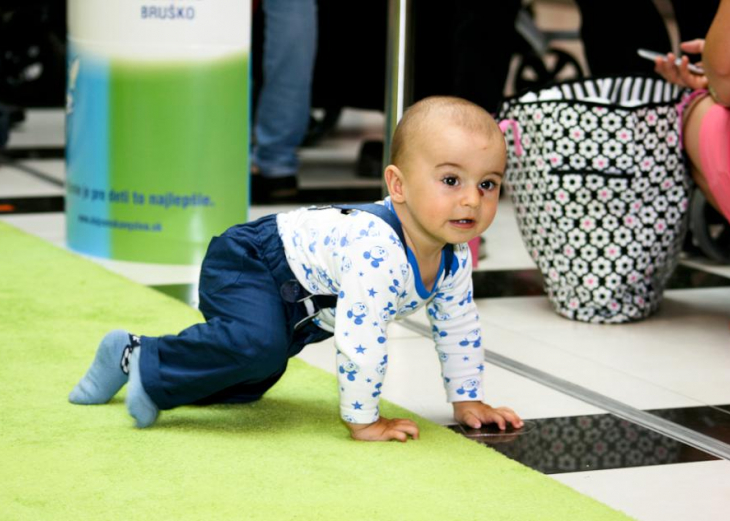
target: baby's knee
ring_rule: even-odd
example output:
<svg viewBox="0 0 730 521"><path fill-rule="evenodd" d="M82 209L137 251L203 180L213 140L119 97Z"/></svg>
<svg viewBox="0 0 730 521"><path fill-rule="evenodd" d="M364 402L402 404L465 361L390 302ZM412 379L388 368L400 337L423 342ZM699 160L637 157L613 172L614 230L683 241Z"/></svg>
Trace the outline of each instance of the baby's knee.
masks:
<svg viewBox="0 0 730 521"><path fill-rule="evenodd" d="M241 346L239 348L241 355L239 362L242 366L254 373L256 378L266 378L281 373L286 366L288 361L288 348L289 344L283 335L272 335Z"/></svg>

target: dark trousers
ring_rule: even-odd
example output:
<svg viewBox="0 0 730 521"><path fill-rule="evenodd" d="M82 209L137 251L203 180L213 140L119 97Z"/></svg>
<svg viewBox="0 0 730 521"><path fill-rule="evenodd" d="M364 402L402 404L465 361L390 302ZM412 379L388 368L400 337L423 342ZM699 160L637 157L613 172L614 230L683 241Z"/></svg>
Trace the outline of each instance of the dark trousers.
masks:
<svg viewBox="0 0 730 521"><path fill-rule="evenodd" d="M202 266L199 286L200 308L206 322L189 327L177 335L141 338L140 370L144 389L160 409L169 409L181 405L197 403L242 403L256 400L278 381L286 369L288 358L300 352L305 345L323 340L332 335L311 323L295 331L294 326L308 315L303 305L284 301L280 294L280 285L295 278L287 263L276 225L276 217L271 215L250 223L235 226L211 241Z"/></svg>

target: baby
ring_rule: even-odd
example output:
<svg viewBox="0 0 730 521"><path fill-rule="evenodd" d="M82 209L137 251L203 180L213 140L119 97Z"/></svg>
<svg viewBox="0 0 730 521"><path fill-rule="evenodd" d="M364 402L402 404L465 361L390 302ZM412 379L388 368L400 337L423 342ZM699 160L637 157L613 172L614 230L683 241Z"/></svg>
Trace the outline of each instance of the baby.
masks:
<svg viewBox="0 0 730 521"><path fill-rule="evenodd" d="M128 382L126 404L138 427L148 427L156 421L159 411L187 404L216 403L244 403L259 399L284 373L288 360L307 345L334 335L340 395L340 413L354 440L417 440L419 427L411 420L381 417L378 405L387 366L387 328L390 322L426 307L442 369L447 398L459 423L475 428L494 422L503 430L508 422L518 429L523 421L509 407L494 408L482 402L483 348L477 310L472 296L471 261L467 242L484 232L495 217L506 160L505 140L498 126L487 112L466 100L450 97L431 97L414 104L404 115L393 136L391 162L384 173L390 196L379 203L352 207L302 208L233 227L212 240L200 271L200 309L206 320L175 335L156 337L137 336L123 331L112 331L103 338L92 365L68 397L72 404L105 404Z"/></svg>

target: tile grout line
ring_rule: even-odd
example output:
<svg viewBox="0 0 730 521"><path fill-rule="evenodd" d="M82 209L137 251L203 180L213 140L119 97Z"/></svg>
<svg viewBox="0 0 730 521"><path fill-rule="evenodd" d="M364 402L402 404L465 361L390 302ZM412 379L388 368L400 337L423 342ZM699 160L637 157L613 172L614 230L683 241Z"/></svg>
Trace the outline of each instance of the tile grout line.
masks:
<svg viewBox="0 0 730 521"><path fill-rule="evenodd" d="M0 155L0 164L5 164L41 180L59 187L65 187L65 182L57 179L36 169L15 161L7 159Z"/></svg>
<svg viewBox="0 0 730 521"><path fill-rule="evenodd" d="M485 360L501 368L520 375L577 399L605 410L619 417L637 424L725 460L730 460L730 445L667 420L628 405L591 390L499 354L491 352L485 350ZM426 337L431 338L430 328L407 318L398 321L401 325Z"/></svg>

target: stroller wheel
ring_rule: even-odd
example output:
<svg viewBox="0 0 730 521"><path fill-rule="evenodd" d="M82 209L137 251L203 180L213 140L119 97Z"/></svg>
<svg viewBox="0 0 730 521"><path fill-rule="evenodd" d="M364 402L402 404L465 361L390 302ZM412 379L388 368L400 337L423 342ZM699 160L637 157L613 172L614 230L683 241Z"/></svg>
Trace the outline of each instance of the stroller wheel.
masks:
<svg viewBox="0 0 730 521"><path fill-rule="evenodd" d="M724 264L730 263L730 223L718 212L709 203L700 190L695 190L690 204L690 228L693 244L701 250L703 254L712 260Z"/></svg>
<svg viewBox="0 0 730 521"><path fill-rule="evenodd" d="M582 69L578 61L570 54L558 49L548 49L543 57L531 51L522 55L516 72L514 82L515 92L538 89L551 82L573 79L579 79L584 77Z"/></svg>

